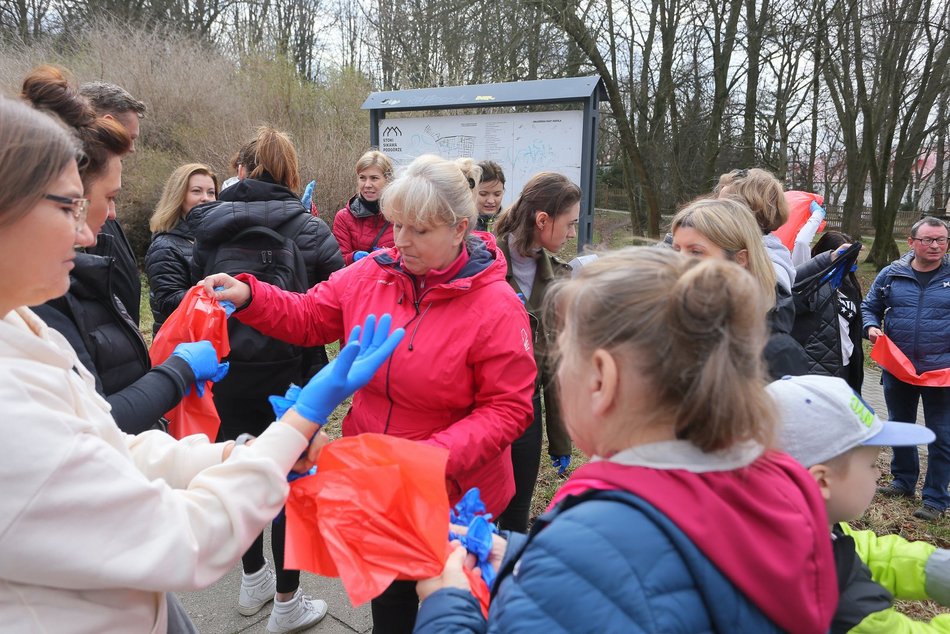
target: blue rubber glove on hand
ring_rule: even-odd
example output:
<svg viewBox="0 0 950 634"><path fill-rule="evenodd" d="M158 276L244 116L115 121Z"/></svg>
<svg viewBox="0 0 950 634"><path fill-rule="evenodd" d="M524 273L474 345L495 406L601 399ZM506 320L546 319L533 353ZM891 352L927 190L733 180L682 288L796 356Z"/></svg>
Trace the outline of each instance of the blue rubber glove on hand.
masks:
<svg viewBox="0 0 950 634"><path fill-rule="evenodd" d="M228 318L235 312L236 308L233 302L226 300L220 300L219 305L225 310L226 318ZM222 286L219 286L214 288L215 291L222 291L226 289Z"/></svg>
<svg viewBox="0 0 950 634"><path fill-rule="evenodd" d="M391 315L385 314L379 320L378 326L374 315L369 315L363 324L361 337L361 329L358 325L352 330L347 344L338 355L303 387L293 407L303 417L315 423L325 424L331 412L350 395L368 383L382 363L390 356L405 334L403 328L398 328L390 333Z"/></svg>
<svg viewBox="0 0 950 634"><path fill-rule="evenodd" d="M354 262L358 261L362 259L368 255L368 251L358 250L360 251L355 251L353 254L353 260Z"/></svg>
<svg viewBox="0 0 950 634"><path fill-rule="evenodd" d="M824 209L815 201L811 201L809 209L812 215L815 215L820 218L824 219L826 215L825 209Z"/></svg>
<svg viewBox="0 0 950 634"><path fill-rule="evenodd" d="M563 476L566 472L570 464L571 457L567 454L562 456L551 456L552 465L557 471L557 476Z"/></svg>
<svg viewBox="0 0 950 634"><path fill-rule="evenodd" d="M196 342L178 344L171 356L176 356L187 362L195 376L195 386L199 397L204 396L205 386L206 381L218 382L226 376L229 368L229 362L218 363L217 353L213 345L206 340Z"/></svg>
<svg viewBox="0 0 950 634"><path fill-rule="evenodd" d="M303 205L309 214L311 207L312 196L316 185L316 181L312 179L308 184L305 189L304 193L301 199Z"/></svg>

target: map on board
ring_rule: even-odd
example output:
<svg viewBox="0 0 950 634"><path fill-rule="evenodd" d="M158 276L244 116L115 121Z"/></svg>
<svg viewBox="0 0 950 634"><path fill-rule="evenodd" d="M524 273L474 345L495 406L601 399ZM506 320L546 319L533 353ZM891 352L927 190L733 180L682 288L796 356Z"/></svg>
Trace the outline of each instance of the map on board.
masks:
<svg viewBox="0 0 950 634"><path fill-rule="evenodd" d="M503 206L513 202L531 176L541 171L554 171L563 174L579 185L581 176L583 111L568 111L402 118L385 118L379 124L380 149L394 161L397 173L417 157L424 154L436 154L449 159L468 157L478 160L493 160L502 167L507 181Z"/></svg>

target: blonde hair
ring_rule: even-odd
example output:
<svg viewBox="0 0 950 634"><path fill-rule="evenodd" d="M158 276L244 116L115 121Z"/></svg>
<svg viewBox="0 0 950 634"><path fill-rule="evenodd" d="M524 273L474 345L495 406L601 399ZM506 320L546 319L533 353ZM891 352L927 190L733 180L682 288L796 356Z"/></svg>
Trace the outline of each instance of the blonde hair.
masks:
<svg viewBox="0 0 950 634"><path fill-rule="evenodd" d="M765 170L754 168L734 170L721 175L714 192L719 197L724 187L728 186L728 190L724 196L736 199L748 206L753 213L762 233L766 234L777 229L787 222L789 215L789 210L782 183L775 178L773 174Z"/></svg>
<svg viewBox="0 0 950 634"><path fill-rule="evenodd" d="M217 177L207 165L195 163L189 163L181 166L174 170L165 184L159 201L149 221L149 228L152 233L168 231L174 227L183 216L182 207L187 194L191 177L196 174L206 175L212 178L216 194L219 187Z"/></svg>
<svg viewBox="0 0 950 634"><path fill-rule="evenodd" d="M747 206L737 200L727 199L699 199L690 203L675 215L671 224L671 233L675 234L676 230L681 227L692 228L729 254L730 258L740 251L745 250L747 254L747 268L759 285L763 295L768 302L767 311L775 304L775 288L776 280L774 268L763 245L762 237L751 211Z"/></svg>
<svg viewBox="0 0 950 634"><path fill-rule="evenodd" d="M399 177L386 187L381 196L381 208L386 219L393 223L426 226L448 225L453 228L464 219L468 220L467 236L474 227L477 219L474 186L481 174L480 168L470 159L447 160L435 155L422 155L413 161Z"/></svg>
<svg viewBox="0 0 950 634"><path fill-rule="evenodd" d="M542 172L533 176L525 185L517 200L508 208L500 213L495 223L495 231L500 239L510 234L514 237L515 246L522 256L529 256L533 245L536 231L535 220L539 212L544 211L553 219L566 212L571 206L580 201L581 195L580 188L564 175L554 172Z"/></svg>
<svg viewBox="0 0 950 634"><path fill-rule="evenodd" d="M762 353L766 338L764 300L754 279L737 265L723 260L690 258L667 249L630 247L606 254L582 268L576 278L556 281L545 300L547 311L554 310L560 327L558 342L559 354L588 357L601 348L615 356L622 368L647 379L650 394L656 395L648 421L637 421L648 425L671 421L677 438L687 440L705 452L721 450L749 440L771 447L778 417L764 388L766 381Z"/></svg>
<svg viewBox="0 0 950 634"><path fill-rule="evenodd" d="M46 193L46 188L61 175L71 161L81 157L76 141L59 123L50 116L34 109L23 103L0 96L0 227L14 223L28 214Z"/></svg>
<svg viewBox="0 0 950 634"><path fill-rule="evenodd" d="M247 178L258 179L266 173L277 183L284 186L293 191L297 191L300 186L298 155L291 139L288 135L269 126L262 126L257 129L255 138L244 145L239 152L239 165L245 166Z"/></svg>
<svg viewBox="0 0 950 634"><path fill-rule="evenodd" d="M369 168L374 167L378 168L382 173L387 182L391 180L393 176L393 168L391 159L383 153L377 150L370 150L363 154L357 162L355 169L357 175Z"/></svg>

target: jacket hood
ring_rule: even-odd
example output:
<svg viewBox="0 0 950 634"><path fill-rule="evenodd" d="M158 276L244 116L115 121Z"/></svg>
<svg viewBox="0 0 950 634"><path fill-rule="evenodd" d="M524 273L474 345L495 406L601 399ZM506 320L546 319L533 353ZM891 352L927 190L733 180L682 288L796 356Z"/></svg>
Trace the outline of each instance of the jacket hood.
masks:
<svg viewBox="0 0 950 634"><path fill-rule="evenodd" d="M361 196L357 194L350 199L346 207L354 218L366 218L375 216L380 213L379 200L371 202L364 200Z"/></svg>
<svg viewBox="0 0 950 634"><path fill-rule="evenodd" d="M909 251L893 262L889 266L892 273L898 273L903 275L914 276L912 265L914 259L914 255L912 251ZM940 267L943 268L950 267L950 253L943 256Z"/></svg>
<svg viewBox="0 0 950 634"><path fill-rule="evenodd" d="M578 468L554 500L589 489L628 491L651 504L672 521L743 594L785 632L826 632L836 609L838 595L831 544L824 502L811 476L789 456L775 452L766 454L745 467L730 470L697 472L681 468L659 468L627 465L605 460L590 463Z"/></svg>
<svg viewBox="0 0 950 634"><path fill-rule="evenodd" d="M300 201L292 191L280 185L261 180L245 179L223 191L221 197L218 201L206 204L192 210L188 215L189 225L194 228L194 236L197 241L213 244L223 242L244 229L256 226L264 226L275 229L300 214L309 214Z"/></svg>
<svg viewBox="0 0 950 634"><path fill-rule="evenodd" d="M772 308L767 315L768 324L770 333L782 333L786 334L791 333L794 325L795 317L795 310L794 299L791 293L780 284L776 284L776 305Z"/></svg>
<svg viewBox="0 0 950 634"><path fill-rule="evenodd" d="M777 283L787 291L791 291L792 285L795 283L796 271L791 259L791 253L778 237L772 234L763 235L763 242L770 260L773 264L776 272Z"/></svg>

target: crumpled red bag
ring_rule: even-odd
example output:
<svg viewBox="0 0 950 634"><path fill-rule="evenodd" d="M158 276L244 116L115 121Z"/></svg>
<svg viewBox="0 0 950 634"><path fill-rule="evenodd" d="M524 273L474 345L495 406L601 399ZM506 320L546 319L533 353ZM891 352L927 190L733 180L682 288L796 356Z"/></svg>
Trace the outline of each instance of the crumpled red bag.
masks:
<svg viewBox="0 0 950 634"><path fill-rule="evenodd" d="M792 190L784 193L789 209L789 219L784 224L773 232L789 250L793 250L796 236L811 216L810 206L813 201L823 206L823 197L815 193ZM822 220L819 231L823 229L826 223Z"/></svg>
<svg viewBox="0 0 950 634"><path fill-rule="evenodd" d="M291 569L307 570L323 576L340 577L354 607L380 595L395 579L416 580L439 576L451 549L448 545L449 503L445 485L446 449L385 435L369 433L334 441L321 451L316 474L293 481L285 509L287 515L285 565ZM473 594L483 603L483 612L487 614L488 588L470 573Z"/></svg>
<svg viewBox="0 0 950 634"><path fill-rule="evenodd" d="M164 323L155 338L149 352L153 366L165 362L178 344L203 340L209 340L216 350L219 360L227 356L230 351L225 311L216 298L207 294L203 287L195 286L188 290L178 307ZM201 398L193 388L177 406L164 415L170 422L169 433L177 439L196 434L204 434L214 443L220 426L220 419L212 398L212 384L209 380L205 386L205 394Z"/></svg>
<svg viewBox="0 0 950 634"><path fill-rule="evenodd" d="M886 335L880 335L871 349L871 357L888 372L901 381L912 385L930 387L950 387L950 368L929 371L922 373L918 373L913 364L899 348Z"/></svg>

